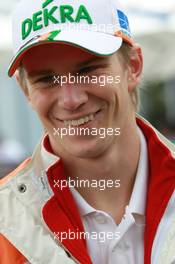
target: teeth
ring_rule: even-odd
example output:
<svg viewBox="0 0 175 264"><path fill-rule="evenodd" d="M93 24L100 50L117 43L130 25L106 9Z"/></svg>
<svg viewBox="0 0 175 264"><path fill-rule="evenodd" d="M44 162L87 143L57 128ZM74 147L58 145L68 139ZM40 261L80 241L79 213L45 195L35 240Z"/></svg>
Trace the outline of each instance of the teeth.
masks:
<svg viewBox="0 0 175 264"><path fill-rule="evenodd" d="M86 116L84 119L86 123L87 122L89 121L89 117Z"/></svg>
<svg viewBox="0 0 175 264"><path fill-rule="evenodd" d="M81 122L83 121L79 120L78 121L78 125L81 125Z"/></svg>
<svg viewBox="0 0 175 264"><path fill-rule="evenodd" d="M67 126L76 126L87 123L88 122L93 120L94 119L94 115L92 114L89 115L84 117L77 120L68 120L64 121L64 125Z"/></svg>
<svg viewBox="0 0 175 264"><path fill-rule="evenodd" d="M73 126L77 125L77 121L73 120L72 119L72 124Z"/></svg>
<svg viewBox="0 0 175 264"><path fill-rule="evenodd" d="M90 118L91 122L94 118L94 115L92 113L89 118Z"/></svg>

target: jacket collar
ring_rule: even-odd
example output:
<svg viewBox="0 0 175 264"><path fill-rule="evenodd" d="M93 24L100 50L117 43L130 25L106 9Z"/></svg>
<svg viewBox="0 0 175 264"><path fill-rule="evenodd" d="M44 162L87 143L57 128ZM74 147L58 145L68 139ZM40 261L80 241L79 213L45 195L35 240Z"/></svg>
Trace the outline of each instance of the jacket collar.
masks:
<svg viewBox="0 0 175 264"><path fill-rule="evenodd" d="M137 123L143 132L146 138L147 142L149 161L149 167L148 190L147 197L146 216L145 239L145 263L150 263L151 255L152 248L155 236L160 222L166 209L168 203L175 189L175 146L170 142L163 136L144 119L137 118Z"/></svg>
<svg viewBox="0 0 175 264"><path fill-rule="evenodd" d="M145 264L150 263L152 246L158 227L167 205L175 188L175 146L172 144L145 120L139 116L137 116L137 123L145 136L147 144L149 161L149 167L148 190L147 195L146 216L145 239ZM43 216L47 224L52 231L53 232L64 231L68 232L69 229L73 230L77 229L84 232L78 209L68 187L62 191L58 188L54 188L55 181L66 179L64 172L63 165L60 158L56 157L52 152L49 142L48 136L46 135L37 151L38 155L34 154L34 160L37 161L36 155L41 159L39 163L35 162L36 167L42 163L42 168L44 168L47 173L48 180L54 194L54 195L43 208ZM90 260L86 250L86 244L85 240L78 240L73 242L69 240L65 240L63 243L66 248L82 263L90 263ZM53 219L60 219L60 221L56 221Z"/></svg>
<svg viewBox="0 0 175 264"><path fill-rule="evenodd" d="M33 162L34 172L35 175L43 175L43 181L47 183L48 182L49 188L52 193L52 195L48 201L44 204L42 211L43 218L50 231L54 234L55 238L58 242L68 253L77 263L86 264L92 264L89 256L87 252L86 243L85 239L83 235L85 233L78 210L77 206L68 187L61 189L58 182L66 181L66 176L64 172L64 168L61 159L53 154L49 141L48 135L45 135L35 152L32 159ZM75 235L75 239L71 238Z"/></svg>

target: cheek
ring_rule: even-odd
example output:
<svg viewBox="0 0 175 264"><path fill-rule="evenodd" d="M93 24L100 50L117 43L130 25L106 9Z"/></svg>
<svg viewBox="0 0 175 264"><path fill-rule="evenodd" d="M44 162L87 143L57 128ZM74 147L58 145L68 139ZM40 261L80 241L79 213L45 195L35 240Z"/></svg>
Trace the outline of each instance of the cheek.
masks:
<svg viewBox="0 0 175 264"><path fill-rule="evenodd" d="M118 118L118 115L123 115L124 111L125 111L126 105L128 101L129 94L127 88L127 81L126 76L121 76L120 82L121 83L108 85L108 86L105 92L105 97L108 102L109 102L109 106L111 110L111 111L116 118Z"/></svg>
<svg viewBox="0 0 175 264"><path fill-rule="evenodd" d="M89 88L87 92L90 94L91 94L97 98L99 98L101 100L105 101L109 104L114 103L115 99L115 95L117 92L118 87L113 84L105 84L104 86L96 85L94 85L90 87Z"/></svg>
<svg viewBox="0 0 175 264"><path fill-rule="evenodd" d="M121 70L116 73L115 72L112 68L110 74L106 76L106 78L110 76L109 82L107 82L105 86L98 86L97 90L96 91L96 95L99 96L110 103L110 105L114 105L118 104L118 100L119 102L122 98L122 96L127 92L124 90L127 90L127 79L126 72Z"/></svg>
<svg viewBox="0 0 175 264"><path fill-rule="evenodd" d="M46 114L49 110L51 104L50 97L51 96L49 96L43 92L35 91L30 94L30 98L33 109L41 116Z"/></svg>

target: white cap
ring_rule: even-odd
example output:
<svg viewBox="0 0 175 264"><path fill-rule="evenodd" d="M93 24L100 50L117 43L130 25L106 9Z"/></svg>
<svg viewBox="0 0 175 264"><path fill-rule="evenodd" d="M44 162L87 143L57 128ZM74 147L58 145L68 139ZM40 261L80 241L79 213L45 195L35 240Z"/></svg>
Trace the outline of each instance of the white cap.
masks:
<svg viewBox="0 0 175 264"><path fill-rule="evenodd" d="M116 52L121 46L123 40L132 45L133 43L131 36L128 19L124 10L118 0L36 0L24 0L19 3L13 19L13 46L14 56L9 67L8 73L10 77L12 76L20 64L21 60L26 52L34 46L43 44L56 42L59 44L60 42L74 45L100 56L109 56Z"/></svg>

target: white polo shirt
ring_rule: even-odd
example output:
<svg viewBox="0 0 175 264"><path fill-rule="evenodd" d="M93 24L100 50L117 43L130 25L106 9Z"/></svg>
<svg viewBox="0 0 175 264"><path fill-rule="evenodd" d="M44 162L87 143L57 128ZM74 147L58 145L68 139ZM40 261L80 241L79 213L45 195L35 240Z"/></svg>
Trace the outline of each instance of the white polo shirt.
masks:
<svg viewBox="0 0 175 264"><path fill-rule="evenodd" d="M129 205L126 205L125 214L118 226L110 215L102 211L97 210L89 205L79 193L73 188L71 188L72 193L77 203L85 231L89 234L98 234L95 239L95 235L86 238L87 242L88 252L91 257L93 264L113 264L117 263L124 264L144 264L144 238L145 216L148 170L148 157L146 140L141 130L138 128L141 142L141 150L137 173ZM116 236L111 237L111 232Z"/></svg>

